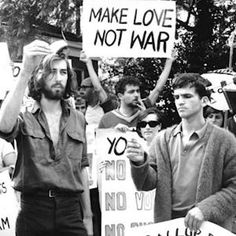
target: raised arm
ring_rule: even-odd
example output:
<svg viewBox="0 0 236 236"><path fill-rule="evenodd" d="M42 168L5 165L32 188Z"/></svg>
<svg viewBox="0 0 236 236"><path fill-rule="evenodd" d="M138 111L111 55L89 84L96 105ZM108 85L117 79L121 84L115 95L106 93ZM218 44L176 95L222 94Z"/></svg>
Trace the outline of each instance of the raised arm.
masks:
<svg viewBox="0 0 236 236"><path fill-rule="evenodd" d="M94 90L98 92L99 97L99 101L102 103L106 101L108 97L107 93L106 92L102 86L100 81L94 69L91 58L87 57L86 53L83 51L82 51L80 56L80 60L84 62L86 64L90 78L94 88Z"/></svg>
<svg viewBox="0 0 236 236"><path fill-rule="evenodd" d="M39 63L41 57L49 53L50 52L49 45L45 42L36 40L24 47L23 54L23 59L22 68L18 79L15 86L9 93L3 103L0 112L0 131L7 133L11 132L14 126L21 108L23 97L29 80L34 69Z"/></svg>
<svg viewBox="0 0 236 236"><path fill-rule="evenodd" d="M169 74L171 70L172 64L176 58L177 56L177 52L175 48L172 52L171 58L167 58L165 64L165 66L157 82L155 87L150 93L148 97L153 105L154 105L158 98L160 93L162 90L169 76Z"/></svg>

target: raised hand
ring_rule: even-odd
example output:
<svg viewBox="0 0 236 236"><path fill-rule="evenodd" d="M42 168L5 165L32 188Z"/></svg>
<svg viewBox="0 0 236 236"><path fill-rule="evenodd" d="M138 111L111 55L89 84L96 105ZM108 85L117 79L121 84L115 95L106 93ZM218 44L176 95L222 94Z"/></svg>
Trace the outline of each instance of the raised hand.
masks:
<svg viewBox="0 0 236 236"><path fill-rule="evenodd" d="M144 163L145 159L144 154L144 150L142 146L136 139L132 138L128 143L126 149L126 155L128 159L138 165L140 165Z"/></svg>
<svg viewBox="0 0 236 236"><path fill-rule="evenodd" d="M22 67L24 71L31 73L40 62L43 56L47 55L47 54L51 53L50 47L49 44L44 41L38 40L36 40L27 45L23 48L23 67Z"/></svg>
<svg viewBox="0 0 236 236"><path fill-rule="evenodd" d="M85 62L83 63L87 63L92 60L86 55L85 51L82 50L80 56L80 61Z"/></svg>

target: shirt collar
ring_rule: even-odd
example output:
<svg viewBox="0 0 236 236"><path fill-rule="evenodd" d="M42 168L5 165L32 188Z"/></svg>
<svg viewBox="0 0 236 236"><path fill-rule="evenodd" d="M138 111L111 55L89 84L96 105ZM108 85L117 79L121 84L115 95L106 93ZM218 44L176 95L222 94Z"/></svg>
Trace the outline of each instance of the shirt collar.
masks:
<svg viewBox="0 0 236 236"><path fill-rule="evenodd" d="M63 114L64 114L68 115L69 113L70 107L69 103L65 100L61 100L62 110ZM39 111L41 111L41 107L39 102L35 101L32 108L31 112L34 114Z"/></svg>
<svg viewBox="0 0 236 236"><path fill-rule="evenodd" d="M209 126L208 123L209 122L206 122L203 127L199 130L193 132L191 136L194 134L196 134L198 138L199 139L203 137L206 131L208 126ZM182 123L181 123L179 124L178 124L174 130L173 135L174 136L176 136L178 134L182 134Z"/></svg>

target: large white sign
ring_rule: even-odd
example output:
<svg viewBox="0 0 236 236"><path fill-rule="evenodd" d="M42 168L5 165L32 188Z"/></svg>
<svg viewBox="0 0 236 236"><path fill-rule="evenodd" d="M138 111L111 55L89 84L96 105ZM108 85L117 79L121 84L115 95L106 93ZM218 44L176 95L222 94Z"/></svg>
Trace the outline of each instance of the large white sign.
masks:
<svg viewBox="0 0 236 236"><path fill-rule="evenodd" d="M141 191L137 191L131 178L130 163L125 154L125 151L127 143L127 138L132 137L136 139L140 139L136 132L123 133L110 129L98 129L96 135L96 149L98 160L97 162L100 170L99 179L99 188L101 204L102 220L102 236L128 236L127 230L140 226L153 223L153 212L154 206L155 190L146 192Z"/></svg>
<svg viewBox="0 0 236 236"><path fill-rule="evenodd" d="M0 70L1 74L0 79L1 86L0 87L0 99L4 99L7 91L11 88L13 81L13 76L12 71L11 62L8 49L7 43L3 42L0 42Z"/></svg>
<svg viewBox="0 0 236 236"><path fill-rule="evenodd" d="M132 236L233 236L234 234L227 230L217 225L207 221L203 223L200 229L196 232L192 232L187 228L184 225L184 218L180 218L178 219L172 220L159 223L141 227L137 228L134 228L130 229L127 235Z"/></svg>
<svg viewBox="0 0 236 236"><path fill-rule="evenodd" d="M202 74L202 77L210 81L212 85L211 86L210 88L212 92L211 95L211 101L210 106L218 110L222 110L224 111L229 110L229 106L227 102L226 98L223 92L223 89L229 89L235 92L236 94L236 85L233 80L236 75L235 73L233 74L216 73L212 72L211 74L210 72L208 73Z"/></svg>
<svg viewBox="0 0 236 236"><path fill-rule="evenodd" d="M176 13L176 6L174 1L142 0L144 1L136 0L128 1L122 0L118 1L104 0L84 0L81 24L83 39L83 48L88 56L93 57L170 57L172 49L174 45L175 35Z"/></svg>
<svg viewBox="0 0 236 236"><path fill-rule="evenodd" d="M12 187L12 183L10 179L8 171L3 171L5 172L0 173L0 235L3 236L14 236L15 234L15 223L19 207L14 191Z"/></svg>

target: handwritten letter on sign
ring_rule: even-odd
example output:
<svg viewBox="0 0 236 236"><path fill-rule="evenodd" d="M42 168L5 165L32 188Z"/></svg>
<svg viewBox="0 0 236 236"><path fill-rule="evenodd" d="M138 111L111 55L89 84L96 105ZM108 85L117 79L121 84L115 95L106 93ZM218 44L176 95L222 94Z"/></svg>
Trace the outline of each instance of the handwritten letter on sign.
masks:
<svg viewBox="0 0 236 236"><path fill-rule="evenodd" d="M227 230L217 225L207 221L203 222L203 223L200 229L196 232L192 232L187 228L184 225L184 218L179 218L177 219L163 222L146 226L135 228L130 229L130 230L127 235L130 236L233 236L234 234Z"/></svg>
<svg viewBox="0 0 236 236"><path fill-rule="evenodd" d="M175 34L176 12L175 1L165 1L151 0L147 1L133 0L127 1L123 0L119 1L101 0L85 0L83 7L82 22L83 48L86 52L88 56L95 57L170 57L174 42Z"/></svg>
<svg viewBox="0 0 236 236"><path fill-rule="evenodd" d="M3 236L11 236L15 235L15 223L17 215L18 210L18 206L15 194L13 189L11 185L11 182L8 171L3 171L5 172L0 173L0 235Z"/></svg>
<svg viewBox="0 0 236 236"><path fill-rule="evenodd" d="M127 143L127 136L135 138L139 138L137 134L133 132L129 134L116 131L112 129L98 129L96 135L96 150L98 159L97 163L105 162L105 164L100 172L99 179L99 188L101 204L102 220L102 236L121 236L130 235L126 233L129 229L153 223L153 210L154 206L155 190L145 192L136 190L131 176L130 165L129 161L125 154L125 151Z"/></svg>

